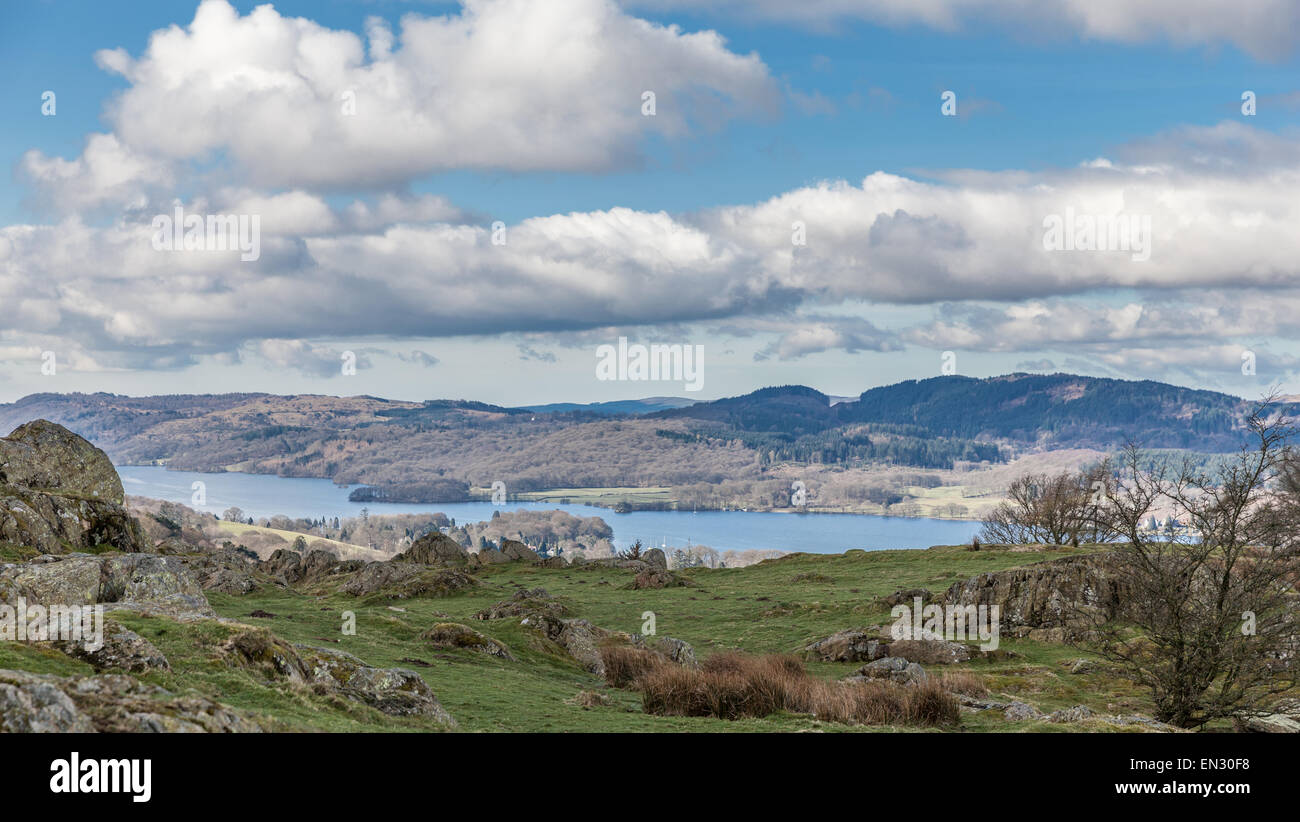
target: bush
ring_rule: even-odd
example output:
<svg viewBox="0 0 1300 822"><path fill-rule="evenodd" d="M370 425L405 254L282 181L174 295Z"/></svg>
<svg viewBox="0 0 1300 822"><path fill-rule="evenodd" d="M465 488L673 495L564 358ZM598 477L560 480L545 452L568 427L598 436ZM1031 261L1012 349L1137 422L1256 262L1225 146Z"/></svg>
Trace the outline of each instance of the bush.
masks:
<svg viewBox="0 0 1300 822"><path fill-rule="evenodd" d="M676 665L659 654L650 650L617 643L612 643L601 646L600 653L604 665L607 684L621 688L633 686L646 674L665 665Z"/></svg>
<svg viewBox="0 0 1300 822"><path fill-rule="evenodd" d="M789 655L751 656L730 652L713 655L698 670L663 664L644 672L637 682L647 714L681 716L711 716L731 720L749 717L764 717L782 710L813 715L820 720L850 724L956 725L961 718L957 701L936 682L919 685L904 685L888 681L830 682L809 675L801 661Z"/></svg>
<svg viewBox="0 0 1300 822"><path fill-rule="evenodd" d="M938 677L938 682L944 690L952 693L975 697L987 696L988 690L980 676L967 671L945 671Z"/></svg>

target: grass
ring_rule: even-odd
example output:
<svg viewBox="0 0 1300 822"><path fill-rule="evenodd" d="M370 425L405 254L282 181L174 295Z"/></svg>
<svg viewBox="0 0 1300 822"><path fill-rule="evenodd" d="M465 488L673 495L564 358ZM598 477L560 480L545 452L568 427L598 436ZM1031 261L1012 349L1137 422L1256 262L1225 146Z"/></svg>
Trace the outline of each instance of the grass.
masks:
<svg viewBox="0 0 1300 822"><path fill-rule="evenodd" d="M347 651L376 666L418 670L464 731L579 732L608 731L870 731L906 729L899 725L847 725L788 708L767 716L725 720L710 716L655 716L644 709L640 693L609 686L514 618L475 621L471 616L520 590L542 587L568 604L575 615L610 630L638 633L652 611L658 634L691 642L700 660L735 651L759 655L796 653L810 642L846 628L890 624L889 613L878 599L899 589L926 587L938 594L956 580L1041 559L1083 553L1088 549L1063 549L1040 555L998 550L968 551L959 546L910 551L849 552L837 555L794 554L741 569L691 570L695 587L629 590L632 572L611 568L541 568L511 564L476 570L481 585L449 596L398 600L268 588L246 596L208 594L220 616L268 628L287 641ZM270 715L286 730L435 730L417 720L389 718L368 707L266 683L256 672L229 667L214 650L238 627L210 621L187 623L123 613L118 620L156 644L170 660L174 671L149 673L143 679L180 692L191 689L235 707ZM1088 673L1072 674L1068 662L1085 655L1070 647L1002 637L1002 648L1012 654L943 668L975 674L993 699L1027 701L1045 712L1084 703L1099 713L1151 713L1146 696L1101 666ZM0 642L0 666L62 674L91 672L88 667L56 652ZM506 645L515 662L471 648L439 647L421 635L440 623L462 623ZM1010 722L988 712L963 715L961 728L971 731L1070 730L1072 726ZM857 664L807 662L807 676L828 683L853 673ZM344 634L345 612L355 613L356 635ZM590 696L577 698L585 691L605 696L607 705ZM272 618L251 617L254 610L276 615Z"/></svg>

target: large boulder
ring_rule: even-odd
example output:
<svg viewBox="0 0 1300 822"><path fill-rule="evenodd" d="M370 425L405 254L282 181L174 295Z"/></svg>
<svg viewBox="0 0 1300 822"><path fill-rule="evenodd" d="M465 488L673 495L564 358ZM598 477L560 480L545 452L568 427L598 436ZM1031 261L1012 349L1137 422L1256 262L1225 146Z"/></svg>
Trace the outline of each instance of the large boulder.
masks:
<svg viewBox="0 0 1300 822"><path fill-rule="evenodd" d="M121 505L124 501L123 487L110 459L102 450L60 425L41 419L20 426L0 441L0 484L11 485L44 492L91 499Z"/></svg>
<svg viewBox="0 0 1300 822"><path fill-rule="evenodd" d="M103 604L106 610L130 610L176 618L216 617L203 592L181 558L148 554L127 554L98 556L74 555L63 557L48 556L21 565L0 565L0 601L12 602L21 596L30 604L77 606Z"/></svg>
<svg viewBox="0 0 1300 822"><path fill-rule="evenodd" d="M51 643L68 655L91 664L96 671L111 670L121 670L136 673L143 673L154 670L171 670L168 660L152 643L130 630L111 620L104 624L103 645L92 650L84 642L65 640Z"/></svg>
<svg viewBox="0 0 1300 822"><path fill-rule="evenodd" d="M515 540L507 539L502 539L500 546L500 552L511 561L521 561L533 564L538 563L541 559L536 552L523 543Z"/></svg>
<svg viewBox="0 0 1300 822"><path fill-rule="evenodd" d="M836 633L810 644L804 648L804 654L810 658L830 662L868 662L887 656L887 640L883 640L877 632L855 629L848 629Z"/></svg>
<svg viewBox="0 0 1300 822"><path fill-rule="evenodd" d="M81 677L61 677L0 669L0 732L259 732L263 729L256 719L219 703L197 696L176 696L161 687L146 684L131 676L116 674Z"/></svg>
<svg viewBox="0 0 1300 822"><path fill-rule="evenodd" d="M337 590L341 593L356 596L379 595L397 599L406 599L420 596L443 597L477 584L477 580L464 570L455 568L432 568L425 565L408 562L387 561L366 563L362 568L344 577L345 581Z"/></svg>
<svg viewBox="0 0 1300 822"><path fill-rule="evenodd" d="M445 564L462 565L469 562L469 553L448 536L438 531L434 531L420 537L404 552L394 557L393 561L433 565Z"/></svg>
<svg viewBox="0 0 1300 822"><path fill-rule="evenodd" d="M648 564L652 570L664 571L668 571L668 562L664 551L658 548L651 548L642 555L642 560Z"/></svg>
<svg viewBox="0 0 1300 822"><path fill-rule="evenodd" d="M1072 628L1112 618L1122 595L1121 587L1110 570L1110 554L1095 554L1051 560L1003 571L985 573L954 584L947 591L946 600L949 605L974 606L999 606L1002 630L1022 626L1035 629Z"/></svg>
<svg viewBox="0 0 1300 822"><path fill-rule="evenodd" d="M540 587L531 590L523 589L517 590L512 596L474 614L472 618L482 620L532 616L539 616L558 619L568 615L569 611L565 604L554 597L545 589Z"/></svg>
<svg viewBox="0 0 1300 822"><path fill-rule="evenodd" d="M52 422L37 420L18 427L7 438L0 438L0 541L37 549L42 554L56 554L104 548L133 552L145 551L145 538L139 524L124 510L122 484L107 455L84 439Z"/></svg>
<svg viewBox="0 0 1300 822"><path fill-rule="evenodd" d="M511 661L516 660L503 643L463 624L450 622L436 623L420 635L421 640L428 642L433 647L439 649L459 649L477 652Z"/></svg>

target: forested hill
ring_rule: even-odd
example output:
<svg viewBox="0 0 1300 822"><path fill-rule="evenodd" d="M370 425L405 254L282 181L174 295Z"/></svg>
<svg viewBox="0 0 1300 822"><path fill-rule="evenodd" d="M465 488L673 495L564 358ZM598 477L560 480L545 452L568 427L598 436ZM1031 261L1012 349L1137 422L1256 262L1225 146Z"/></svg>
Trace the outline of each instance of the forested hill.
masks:
<svg viewBox="0 0 1300 822"><path fill-rule="evenodd" d="M1230 451L1244 443L1242 424L1252 402L1220 392L1185 388L1153 381L1130 381L1063 374L1044 375L1014 374L982 379L954 375L908 381L864 391L856 401L831 405L828 396L804 386L771 387L745 395L663 412L653 416L708 421L745 431L801 437L854 424L894 427L915 436L945 437L961 440L997 440L1059 448L1075 447L1114 448L1131 441L1152 448L1184 448L1202 451ZM1284 409L1295 414L1298 406L1289 403Z"/></svg>

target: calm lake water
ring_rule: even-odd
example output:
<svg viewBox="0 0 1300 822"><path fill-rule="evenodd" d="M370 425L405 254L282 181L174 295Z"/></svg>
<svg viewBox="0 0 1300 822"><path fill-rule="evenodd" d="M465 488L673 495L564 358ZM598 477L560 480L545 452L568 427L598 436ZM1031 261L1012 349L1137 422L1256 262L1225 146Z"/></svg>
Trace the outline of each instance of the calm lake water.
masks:
<svg viewBox="0 0 1300 822"><path fill-rule="evenodd" d="M915 548L967 542L979 530L979 522L844 514L805 514L725 511L651 511L616 513L609 509L576 504L512 502L499 506L484 502L421 504L349 502L349 488L334 485L330 480L235 473L201 473L174 471L155 466L118 466L126 493L182 503L218 515L233 505L256 519L280 514L293 518L345 517L358 515L364 507L374 514L440 512L460 523L486 521L496 510L561 510L582 517L599 516L613 528L615 546L625 548L638 538L648 546L700 544L720 550L772 549L818 553L836 553L851 549L873 550ZM205 483L206 505L194 505L192 484L197 481Z"/></svg>

